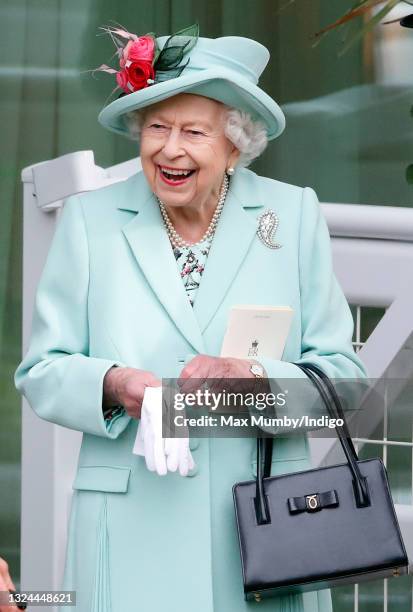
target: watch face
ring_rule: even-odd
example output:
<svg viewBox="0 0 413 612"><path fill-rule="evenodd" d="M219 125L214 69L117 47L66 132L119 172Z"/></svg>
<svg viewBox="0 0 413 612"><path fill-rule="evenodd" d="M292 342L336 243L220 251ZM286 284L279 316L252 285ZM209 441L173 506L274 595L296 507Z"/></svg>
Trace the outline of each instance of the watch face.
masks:
<svg viewBox="0 0 413 612"><path fill-rule="evenodd" d="M253 364L250 369L250 370L255 376L262 377L263 375L263 368L257 364Z"/></svg>

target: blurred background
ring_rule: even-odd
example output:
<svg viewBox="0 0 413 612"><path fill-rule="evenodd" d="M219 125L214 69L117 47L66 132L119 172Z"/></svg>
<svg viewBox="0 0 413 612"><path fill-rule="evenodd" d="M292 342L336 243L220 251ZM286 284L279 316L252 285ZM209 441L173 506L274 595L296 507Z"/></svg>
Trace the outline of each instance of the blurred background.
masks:
<svg viewBox="0 0 413 612"><path fill-rule="evenodd" d="M355 19L344 29L334 29L313 49L311 38L319 29L336 20L354 3L339 0L199 0L0 0L1 45L0 62L0 100L2 135L0 142L0 446L0 556L7 558L15 581L19 584L21 400L13 386L13 374L21 356L21 326L22 188L19 174L25 166L78 150L94 150L96 164L107 167L138 155L136 145L104 130L97 122L97 115L115 86L113 77L99 72L94 78L90 71L103 63L110 63L114 47L106 35L99 35L99 26L117 22L133 33L165 35L198 21L201 36L239 35L254 38L269 48L272 58L259 84L280 103L288 119L285 133L271 144L252 170L279 180L316 189L319 201L413 207L413 187L406 181L406 169L413 161L413 31L396 24L376 26L344 54L338 55L345 38L351 36L366 16ZM363 610L412 610L411 581L409 576L390 581L388 597L384 605L382 580L361 587L356 605L352 588L334 589L334 610L341 612L359 607ZM388 464L395 500L411 503L411 450L403 457L397 450ZM373 311L365 313L362 332L366 338L383 313Z"/></svg>

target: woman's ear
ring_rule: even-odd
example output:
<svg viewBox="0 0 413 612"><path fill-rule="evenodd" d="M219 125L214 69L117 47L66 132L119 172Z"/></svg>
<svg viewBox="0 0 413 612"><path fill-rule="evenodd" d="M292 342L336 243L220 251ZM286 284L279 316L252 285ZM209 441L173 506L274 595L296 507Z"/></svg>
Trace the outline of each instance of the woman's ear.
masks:
<svg viewBox="0 0 413 612"><path fill-rule="evenodd" d="M230 154L228 161L227 168L230 167L235 168L238 162L240 155L240 151L234 145L233 148Z"/></svg>

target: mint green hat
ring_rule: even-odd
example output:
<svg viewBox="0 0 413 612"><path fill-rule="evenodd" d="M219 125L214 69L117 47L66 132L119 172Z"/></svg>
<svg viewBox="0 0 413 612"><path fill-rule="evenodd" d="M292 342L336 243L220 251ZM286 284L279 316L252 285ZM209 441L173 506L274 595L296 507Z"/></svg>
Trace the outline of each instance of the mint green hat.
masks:
<svg viewBox="0 0 413 612"><path fill-rule="evenodd" d="M221 102L227 105L247 112L255 119L262 121L266 128L268 139L273 139L281 134L285 126L285 116L277 103L258 86L258 80L268 62L270 55L266 47L252 39L234 36L227 36L214 39L202 37L197 38L196 42L185 56L180 66L185 66L178 75L152 84L136 91L126 93L103 108L98 116L99 123L110 131L129 137L125 114L133 110L143 108L181 93L189 93L201 95ZM155 38L158 48L162 50L169 36Z"/></svg>

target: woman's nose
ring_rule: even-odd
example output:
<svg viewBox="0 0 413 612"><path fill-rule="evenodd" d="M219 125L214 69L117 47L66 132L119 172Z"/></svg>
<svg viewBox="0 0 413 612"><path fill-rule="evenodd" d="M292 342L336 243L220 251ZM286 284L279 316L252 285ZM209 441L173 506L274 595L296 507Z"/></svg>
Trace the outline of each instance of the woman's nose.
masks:
<svg viewBox="0 0 413 612"><path fill-rule="evenodd" d="M171 129L164 144L163 150L165 155L169 158L174 158L185 153L182 148L181 138L181 134L180 130Z"/></svg>

